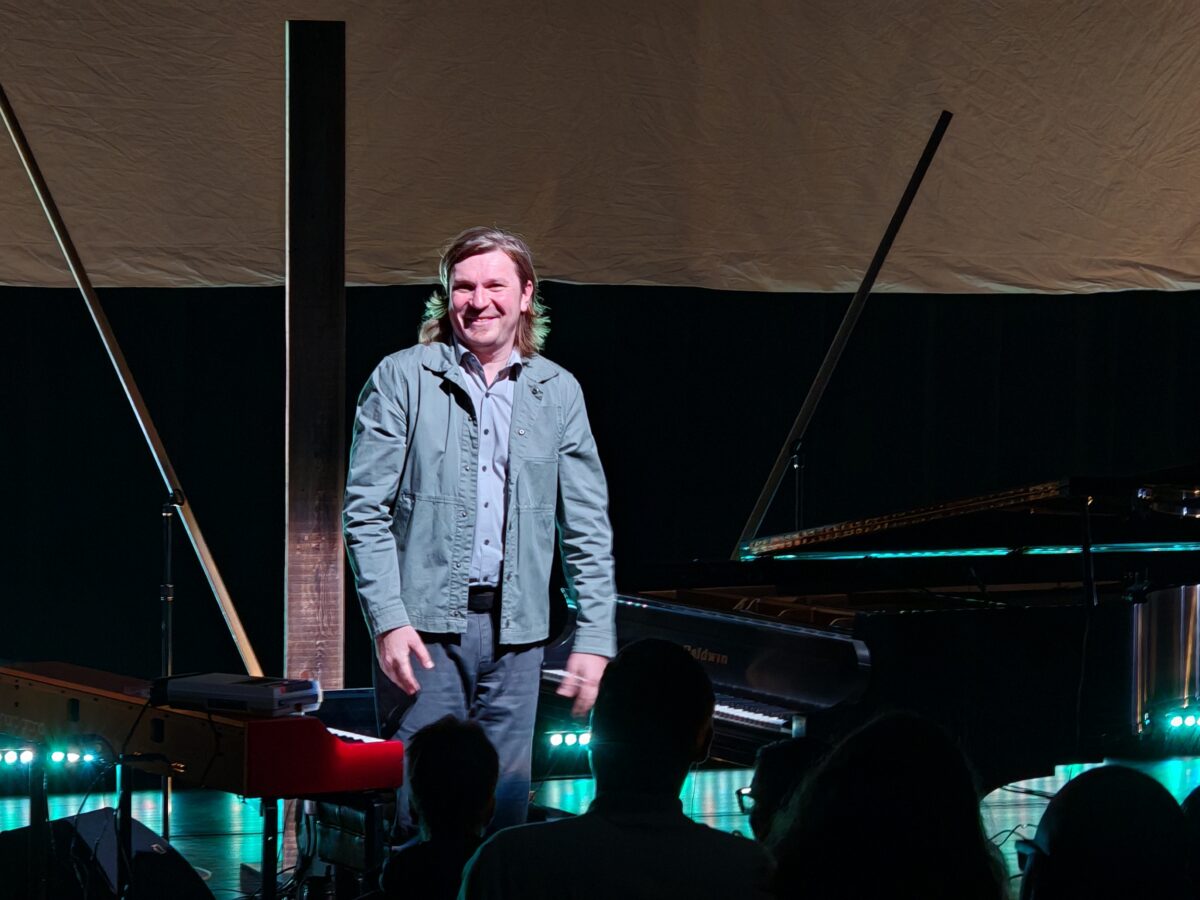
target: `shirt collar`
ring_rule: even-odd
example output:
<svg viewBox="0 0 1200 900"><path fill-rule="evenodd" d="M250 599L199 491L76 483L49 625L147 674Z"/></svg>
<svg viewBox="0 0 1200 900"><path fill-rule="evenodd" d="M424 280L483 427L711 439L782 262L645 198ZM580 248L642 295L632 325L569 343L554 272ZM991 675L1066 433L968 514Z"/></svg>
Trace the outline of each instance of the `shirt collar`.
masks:
<svg viewBox="0 0 1200 900"><path fill-rule="evenodd" d="M609 790L607 791L598 791L589 807L589 811L605 812L670 813L682 815L682 804L680 799L676 796L635 791Z"/></svg>
<svg viewBox="0 0 1200 900"><path fill-rule="evenodd" d="M452 335L452 344L454 356L460 366L466 367L470 365L482 369L482 365L474 352L460 344L456 335ZM515 345L504 368L520 367L525 361Z"/></svg>

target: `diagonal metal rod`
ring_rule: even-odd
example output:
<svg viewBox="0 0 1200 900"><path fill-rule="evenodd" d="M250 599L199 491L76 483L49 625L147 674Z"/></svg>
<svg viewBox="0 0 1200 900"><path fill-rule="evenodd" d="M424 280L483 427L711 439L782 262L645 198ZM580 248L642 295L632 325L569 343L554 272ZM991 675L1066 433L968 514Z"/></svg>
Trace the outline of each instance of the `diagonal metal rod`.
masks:
<svg viewBox="0 0 1200 900"><path fill-rule="evenodd" d="M812 384L802 407L786 439L754 508L739 537L732 554L733 560L740 557L746 544L755 537L782 481L794 450L803 438L861 313L871 289L952 117L952 113L943 110L929 138L922 154L861 283L852 300Z"/></svg>
<svg viewBox="0 0 1200 900"><path fill-rule="evenodd" d="M231 599L168 457L166 451L97 296L4 90L0 84L0 115L24 166L101 339L169 494L173 505L178 508L180 517L248 673L255 676L262 676L262 670Z"/></svg>

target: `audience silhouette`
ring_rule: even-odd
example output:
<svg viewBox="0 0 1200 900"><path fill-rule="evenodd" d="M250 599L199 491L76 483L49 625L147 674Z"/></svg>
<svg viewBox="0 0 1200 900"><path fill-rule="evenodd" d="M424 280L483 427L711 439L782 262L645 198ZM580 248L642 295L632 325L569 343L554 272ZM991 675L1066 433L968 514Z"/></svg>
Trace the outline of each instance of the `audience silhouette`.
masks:
<svg viewBox="0 0 1200 900"><path fill-rule="evenodd" d="M751 801L748 813L749 823L755 839L761 842L766 840L776 814L786 803L806 773L819 759L824 746L810 739L788 739L765 744L756 753L754 772L749 792Z"/></svg>
<svg viewBox="0 0 1200 900"><path fill-rule="evenodd" d="M1020 900L1034 900L1154 898L1158 900L1179 900L1196 896L1189 874L1189 835L1185 815L1170 793L1150 776L1127 767L1112 765L1087 771L1063 786L1051 801L1040 820L1034 840L1022 842L1020 851L1025 860Z"/></svg>
<svg viewBox="0 0 1200 900"><path fill-rule="evenodd" d="M775 819L768 842L777 866L775 887L777 898L925 900L999 900L1007 894L1007 880L1001 859L983 831L977 790L969 766L959 749L936 723L909 713L893 713L879 717L848 736L807 777Z"/></svg>
<svg viewBox="0 0 1200 900"><path fill-rule="evenodd" d="M705 759L712 736L713 689L702 667L681 646L661 640L642 640L625 647L607 666L592 713L592 738L589 749L597 796L586 813L577 817L505 829L490 837L467 866L460 895L461 900L512 898L570 900L694 897L735 898L768 897L769 859L755 842L697 824L683 814L679 795L690 766Z"/></svg>
<svg viewBox="0 0 1200 900"><path fill-rule="evenodd" d="M482 833L492 816L499 766L497 753L479 725L448 716L417 731L411 739L407 749L411 803L419 821L420 835L398 849L385 863L379 884L386 896L435 900L457 897L463 866L480 845Z"/></svg>

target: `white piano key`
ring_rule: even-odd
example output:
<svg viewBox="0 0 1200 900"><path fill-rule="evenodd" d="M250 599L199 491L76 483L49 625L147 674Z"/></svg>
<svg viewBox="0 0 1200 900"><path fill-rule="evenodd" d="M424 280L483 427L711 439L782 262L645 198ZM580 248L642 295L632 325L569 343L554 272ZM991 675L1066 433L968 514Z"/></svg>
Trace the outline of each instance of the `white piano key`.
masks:
<svg viewBox="0 0 1200 900"><path fill-rule="evenodd" d="M344 740L367 743L376 742L381 742L383 739L377 737L341 730L326 725L326 730L330 733Z"/></svg>

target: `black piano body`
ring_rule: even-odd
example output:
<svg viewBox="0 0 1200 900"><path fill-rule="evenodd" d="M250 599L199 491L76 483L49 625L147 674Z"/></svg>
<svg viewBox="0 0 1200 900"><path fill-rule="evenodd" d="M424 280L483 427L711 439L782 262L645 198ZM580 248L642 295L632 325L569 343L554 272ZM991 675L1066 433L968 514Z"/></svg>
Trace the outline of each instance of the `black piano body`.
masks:
<svg viewBox="0 0 1200 900"><path fill-rule="evenodd" d="M716 758L749 766L758 745L787 736L805 737L822 747L886 709L909 709L930 715L957 737L988 788L1051 771L1056 764L1161 750L1174 712L1194 705L1198 693L1197 588L1200 583L1200 524L1184 484L1200 483L1200 466L1128 479L1068 478L952 503L755 540L743 546L740 560L665 567L657 588L618 598L618 643L654 636L682 643L705 666L718 692ZM569 649L569 638L549 648L544 673L549 688Z"/></svg>

